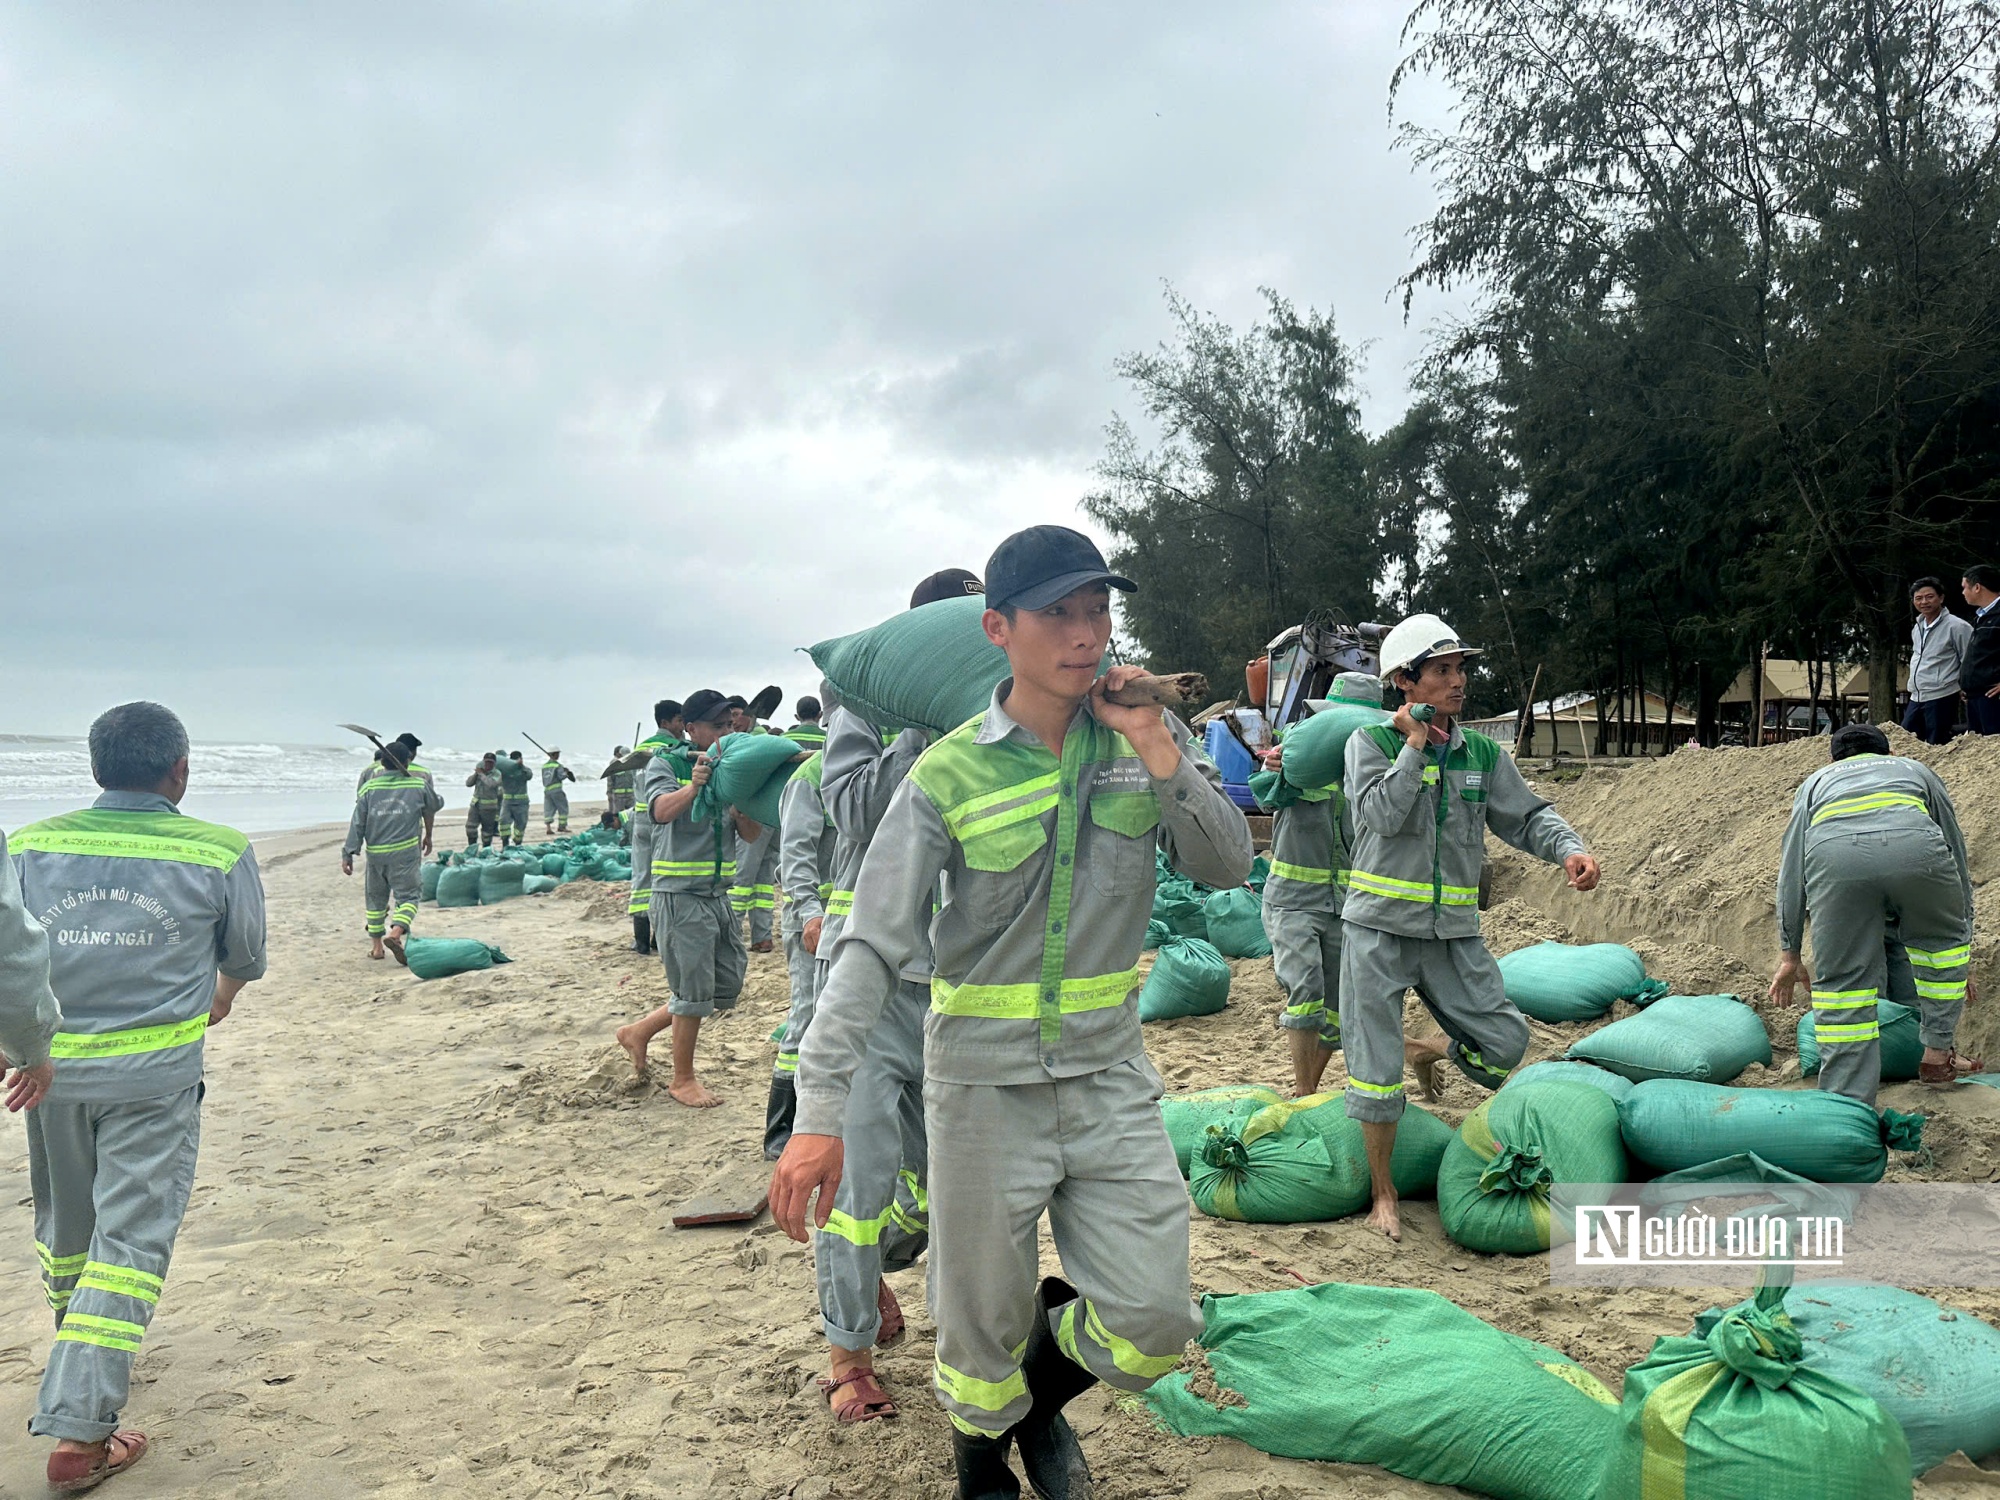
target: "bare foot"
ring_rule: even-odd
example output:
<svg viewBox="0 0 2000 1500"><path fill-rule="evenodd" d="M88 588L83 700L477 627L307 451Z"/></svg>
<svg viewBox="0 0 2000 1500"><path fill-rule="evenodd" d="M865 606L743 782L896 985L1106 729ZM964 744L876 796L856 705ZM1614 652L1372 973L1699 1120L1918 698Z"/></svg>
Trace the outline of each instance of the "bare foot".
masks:
<svg viewBox="0 0 2000 1500"><path fill-rule="evenodd" d="M378 940L373 943L368 957L372 960L381 960L385 958L385 951L384 944Z"/></svg>
<svg viewBox="0 0 2000 1500"><path fill-rule="evenodd" d="M1405 1042L1406 1065L1414 1072L1423 1098L1434 1101L1441 1097L1437 1068L1447 1055L1445 1039L1435 1037Z"/></svg>
<svg viewBox="0 0 2000 1500"><path fill-rule="evenodd" d="M1392 1195L1385 1198L1376 1198L1368 1218L1370 1226L1384 1233L1391 1241L1400 1243L1401 1235L1398 1199Z"/></svg>
<svg viewBox="0 0 2000 1500"><path fill-rule="evenodd" d="M704 1108L718 1106L723 1100L709 1091L697 1080L691 1078L670 1084L668 1092L678 1103L695 1108Z"/></svg>
<svg viewBox="0 0 2000 1500"><path fill-rule="evenodd" d="M626 1051L633 1064L635 1075L642 1077L646 1074L648 1065L648 1038L635 1025L616 1028L615 1038L619 1046Z"/></svg>

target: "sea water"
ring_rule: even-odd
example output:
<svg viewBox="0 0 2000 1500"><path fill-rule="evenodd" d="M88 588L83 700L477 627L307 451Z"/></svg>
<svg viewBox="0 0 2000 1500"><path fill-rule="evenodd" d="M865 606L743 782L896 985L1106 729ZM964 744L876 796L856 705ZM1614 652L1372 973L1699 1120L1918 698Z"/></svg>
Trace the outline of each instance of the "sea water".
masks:
<svg viewBox="0 0 2000 1500"><path fill-rule="evenodd" d="M188 814L255 834L347 821L353 808L357 781L373 756L373 747L357 737L348 745L289 745L265 743L194 743L190 750L190 784L180 808ZM0 828L10 832L32 822L91 804L101 792L91 776L87 742L80 738L0 734ZM418 762L430 770L448 807L463 809L470 795L463 783L476 761L470 752L426 746L418 753Z"/></svg>

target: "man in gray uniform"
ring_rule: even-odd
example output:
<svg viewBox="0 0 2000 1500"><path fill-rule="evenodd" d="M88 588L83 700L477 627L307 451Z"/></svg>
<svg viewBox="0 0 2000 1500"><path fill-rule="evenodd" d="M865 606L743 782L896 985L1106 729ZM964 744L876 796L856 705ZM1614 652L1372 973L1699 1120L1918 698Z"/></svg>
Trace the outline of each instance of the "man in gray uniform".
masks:
<svg viewBox="0 0 2000 1500"><path fill-rule="evenodd" d="M187 736L178 718L158 704L130 702L100 715L88 733L93 773L104 792L92 807L32 825L15 835L14 856L27 909L52 930L51 980L66 1019L51 1043L58 1073L46 1103L27 1120L37 1250L57 1329L29 1431L59 1440L47 1468L52 1489L83 1489L137 1462L147 1447L143 1434L117 1430L134 1360L161 1294L197 1163L205 1031L228 1016L238 991L265 970L264 896L254 856L241 833L179 814L188 779Z"/></svg>
<svg viewBox="0 0 2000 1500"><path fill-rule="evenodd" d="M775 918L779 841L777 830L761 828L755 839L739 839L735 851L737 875L730 894L732 914L739 918L748 913L751 951L761 953L774 952L773 923Z"/></svg>
<svg viewBox="0 0 2000 1500"><path fill-rule="evenodd" d="M421 895L421 861L433 848L434 815L443 805L430 780L408 772L401 743L391 741L379 754L380 774L363 784L355 805L341 857L342 874L352 876L355 857L366 846L364 905L365 929L371 941L370 958L380 960L386 949L407 966L404 943L411 930Z"/></svg>
<svg viewBox="0 0 2000 1500"><path fill-rule="evenodd" d="M636 771L614 768L607 777L607 807L614 816L621 816L633 808L635 799ZM624 759L630 752L630 748L621 745L614 748L613 757L614 762Z"/></svg>
<svg viewBox="0 0 2000 1500"><path fill-rule="evenodd" d="M1809 776L1797 793L1782 848L1777 904L1782 952L1769 998L1788 1006L1801 979L1809 985L1820 1058L1819 1087L1874 1104L1880 1081L1878 1002L1884 995L1919 1011L1924 1054L1918 1080L1934 1087L1953 1087L1962 1076L1983 1071L1982 1060L1957 1055L1954 1038L1969 993L1972 893L1966 847L1950 797L1937 775L1919 761L1891 755L1887 737L1875 725L1845 725L1830 738L1833 763ZM1816 979L1801 964L1802 935L1811 921Z"/></svg>
<svg viewBox="0 0 2000 1500"><path fill-rule="evenodd" d="M1299 789L1274 776L1267 791L1262 777L1252 789L1274 809L1270 867L1262 898L1262 923L1272 944L1275 976L1287 999L1277 1023L1287 1033L1296 1097L1315 1094L1328 1059L1340 1046L1338 995L1341 955L1341 911L1346 891L1352 823L1339 785ZM1333 683L1333 700L1380 707L1381 680L1363 673L1341 673ZM1281 745L1268 753L1267 765L1282 768Z"/></svg>
<svg viewBox="0 0 2000 1500"><path fill-rule="evenodd" d="M1112 631L1108 588L1133 586L1109 571L1088 537L1046 525L1007 538L988 563L984 628L1012 665L985 712L931 746L902 783L872 841L801 1058L797 1130L772 1182L771 1207L788 1234L803 1239L808 1200L824 1225L844 1166L839 1131L859 1063L905 968L935 940L935 967L924 1049L931 1199L932 1311L938 1326L934 1387L953 1424L959 1494L969 1500L1019 1492L1006 1455L1014 1443L1038 1495L1087 1495L1088 1467L1061 1408L1096 1381L1142 1391L1172 1369L1202 1324L1189 1294L1187 1193L1156 1109L1162 1086L1146 1057L1137 1014L1138 962L1153 899L1157 853L1201 883L1228 888L1244 881L1253 862L1248 827L1178 721L1110 699L1139 669L1121 666L1097 676ZM1051 1277L1036 1289L1037 1228L1045 1211L1071 1287Z"/></svg>
<svg viewBox="0 0 2000 1500"><path fill-rule="evenodd" d="M7 853L6 834L0 831L0 1073L4 1073L5 1105L11 1113L36 1106L47 1093L53 1078L51 1044L63 1018L50 984L47 932L24 906L18 873Z"/></svg>
<svg viewBox="0 0 2000 1500"><path fill-rule="evenodd" d="M488 847L499 834L501 787L497 772L497 754L489 751L466 779L466 786L472 789L473 794L467 810L466 833L468 846Z"/></svg>
<svg viewBox="0 0 2000 1500"><path fill-rule="evenodd" d="M525 764L522 752L516 749L495 764L501 787L501 801L499 817L499 829L503 846L511 844L517 848L523 844L529 820L529 790L532 774Z"/></svg>
<svg viewBox="0 0 2000 1500"><path fill-rule="evenodd" d="M1385 636L1381 653L1384 674L1407 698L1390 724L1357 731L1348 742L1343 786L1352 810L1354 838L1343 918L1340 1028L1349 1076L1345 1112L1361 1123L1374 1194L1369 1223L1400 1241L1399 1199L1389 1171L1397 1123L1405 1106L1403 1078L1406 1062L1414 1068L1427 1097L1436 1097L1435 1066L1448 1059L1481 1088L1497 1089L1520 1059L1530 1038L1526 1020L1507 998L1497 965L1479 936L1478 885L1488 830L1514 847L1565 868L1573 889L1594 890L1599 868L1569 824L1529 789L1513 760L1490 739L1455 723L1464 703L1470 648L1436 615L1416 615ZM1446 1034L1404 1043L1403 999L1413 987ZM1417 720L1410 710L1428 704L1435 717Z"/></svg>
<svg viewBox="0 0 2000 1500"><path fill-rule="evenodd" d="M652 878L651 859L652 825L645 803L635 800L630 821L631 868L632 872L628 906L634 934L634 951L643 954L657 951L651 924L651 898ZM653 753L685 746L683 708L677 700L663 699L655 703L656 733L640 741L634 750Z"/></svg>
<svg viewBox="0 0 2000 1500"><path fill-rule="evenodd" d="M646 1071L648 1043L663 1029L672 1031L673 1078L668 1091L680 1104L708 1108L722 1101L699 1082L694 1069L695 1044L702 1020L735 1007L747 970L747 958L727 896L734 877L733 838L754 839L760 826L733 808L716 806L705 792L713 765L706 753L721 737L730 709L722 694L702 689L685 702L685 719L695 756L677 747L658 751L641 776L640 797L651 818L652 929L671 991L669 1003L615 1033L641 1075Z"/></svg>
<svg viewBox="0 0 2000 1500"><path fill-rule="evenodd" d="M432 772L417 761L415 757L423 742L412 733L405 731L388 744L399 749L407 774L421 777L428 781L433 781ZM364 786L383 772L384 763L379 753L372 759L368 768L363 771L357 781L357 797Z"/></svg>
<svg viewBox="0 0 2000 1500"><path fill-rule="evenodd" d="M560 763L560 748L552 747L547 751L548 759L540 769L543 796L545 832L551 834L568 832L569 807L564 782L576 780L573 772Z"/></svg>
<svg viewBox="0 0 2000 1500"><path fill-rule="evenodd" d="M784 1030L779 1042L767 1108L764 1148L766 1160L776 1160L791 1132L795 1108L794 1084L800 1044L809 1026L817 993L817 953L824 923L825 901L830 894L836 833L821 796L823 755L816 752L793 773L780 796L779 881L785 897L781 927L788 964L790 1004Z"/></svg>

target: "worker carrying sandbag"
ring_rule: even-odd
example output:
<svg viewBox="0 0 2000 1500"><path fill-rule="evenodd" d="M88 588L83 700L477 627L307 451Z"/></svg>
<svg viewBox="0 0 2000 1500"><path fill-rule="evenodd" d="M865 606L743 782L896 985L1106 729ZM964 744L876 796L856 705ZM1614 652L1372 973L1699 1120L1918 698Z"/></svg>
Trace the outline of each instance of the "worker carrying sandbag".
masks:
<svg viewBox="0 0 2000 1500"><path fill-rule="evenodd" d="M546 751L548 758L540 769L543 797L545 833L568 833L569 804L563 783L576 781L574 773L560 763L561 748L551 747Z"/></svg>
<svg viewBox="0 0 2000 1500"><path fill-rule="evenodd" d="M636 784L629 825L631 870L628 910L633 930L633 951L643 954L658 951L651 923L651 850L653 826L646 804L636 800ZM683 705L679 700L661 699L653 706L657 732L641 740L632 753L646 752L649 758L662 754L686 752L687 746ZM644 764L634 770L634 775L644 774Z"/></svg>
<svg viewBox="0 0 2000 1500"><path fill-rule="evenodd" d="M529 790L532 774L526 765L521 751L515 749L496 761L496 774L502 787L498 822L502 846L523 846L529 818Z"/></svg>
<svg viewBox="0 0 2000 1500"><path fill-rule="evenodd" d="M1798 982L1808 983L1820 1056L1819 1087L1873 1104L1881 1080L1878 1002L1885 995L1922 1013L1920 1083L1951 1088L1961 1076L1983 1071L1983 1062L1956 1053L1955 1035L1970 988L1971 890L1965 842L1949 795L1937 775L1917 760L1891 755L1887 736L1874 725L1846 725L1829 737L1833 763L1808 777L1797 793L1782 848L1777 902L1782 952L1769 994L1775 1004L1790 1005ZM1802 936L1810 921L1817 979L1802 964Z"/></svg>
<svg viewBox="0 0 2000 1500"><path fill-rule="evenodd" d="M1403 621L1383 639L1383 676L1406 695L1390 724L1364 728L1349 739L1343 787L1352 805L1355 840L1343 917L1340 1031L1348 1068L1347 1113L1363 1123L1375 1196L1370 1223L1399 1241L1398 1195L1389 1169L1397 1121L1404 1111L1404 1065L1412 1066L1426 1097L1437 1097L1436 1064L1448 1060L1483 1089L1497 1089L1525 1052L1530 1028L1506 995L1500 970L1479 935L1478 886L1487 830L1518 849L1564 867L1573 888L1589 892L1599 883L1599 868L1569 824L1529 789L1514 762L1492 740L1457 723L1465 702L1468 658L1478 653L1436 615L1418 614ZM1404 993L1413 987L1446 1034L1404 1042L1402 1022Z"/></svg>
<svg viewBox="0 0 2000 1500"><path fill-rule="evenodd" d="M474 793L467 809L466 833L467 847L488 847L499 834L498 822L501 802L501 785L497 772L497 753L488 751L464 782Z"/></svg>
<svg viewBox="0 0 2000 1500"><path fill-rule="evenodd" d="M1341 965L1341 912L1346 893L1353 822L1348 803L1338 785L1297 788L1283 775L1283 742L1265 755L1267 770L1252 777L1251 790L1273 813L1270 871L1262 895L1262 922L1272 947L1275 976L1286 1000L1278 1022L1288 1038L1296 1097L1316 1094L1328 1057L1340 1047L1339 980ZM1331 690L1334 701L1379 708L1382 692L1380 679L1359 672L1338 674Z"/></svg>
<svg viewBox="0 0 2000 1500"><path fill-rule="evenodd" d="M612 753L613 767L605 776L607 784L607 810L615 819L632 810L635 800L636 770L619 768L616 764L631 753L629 747L618 745Z"/></svg>

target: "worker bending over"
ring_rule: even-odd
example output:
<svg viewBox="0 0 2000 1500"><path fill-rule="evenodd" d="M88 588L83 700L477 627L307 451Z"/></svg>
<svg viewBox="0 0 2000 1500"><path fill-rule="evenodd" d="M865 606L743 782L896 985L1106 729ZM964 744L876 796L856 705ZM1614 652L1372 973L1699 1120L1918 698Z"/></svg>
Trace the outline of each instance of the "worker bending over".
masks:
<svg viewBox="0 0 2000 1500"><path fill-rule="evenodd" d="M51 1048L57 1071L46 1101L28 1117L29 1171L42 1280L58 1328L28 1430L58 1440L46 1472L56 1492L80 1492L137 1463L148 1447L143 1434L118 1430L134 1360L158 1304L196 1170L205 1032L228 1017L238 991L265 972L265 898L254 856L243 834L178 812L188 781L188 736L175 714L143 701L107 710L88 732L93 774L104 791L91 807L21 829L13 849L26 907L52 928L51 981L65 1017Z"/></svg>
<svg viewBox="0 0 2000 1500"><path fill-rule="evenodd" d="M644 802L636 800L636 792L630 823L631 867L632 871L628 909L634 931L633 951L643 954L656 951L651 923L652 870L651 865L652 823ZM643 740L633 749L656 754L665 749L686 748L683 707L677 700L661 699L654 705L656 732ZM644 766L632 774L643 775Z"/></svg>
<svg viewBox="0 0 2000 1500"><path fill-rule="evenodd" d="M466 779L466 785L474 791L467 812L466 833L468 846L488 847L499 834L501 787L497 766L498 758L495 752L487 752L479 764Z"/></svg>
<svg viewBox="0 0 2000 1500"><path fill-rule="evenodd" d="M434 818L443 803L429 779L410 773L402 743L391 741L378 754L379 775L363 784L352 814L341 857L342 874L352 876L355 857L366 846L364 889L365 930L371 941L370 959L382 959L386 947L400 964L408 965L403 942L411 932L421 895L421 862L433 848Z"/></svg>
<svg viewBox="0 0 2000 1500"><path fill-rule="evenodd" d="M574 773L560 763L561 748L553 747L547 751L548 758L540 769L543 797L545 828L547 834L564 833L568 831L569 804L563 783L576 781Z"/></svg>
<svg viewBox="0 0 2000 1500"><path fill-rule="evenodd" d="M1346 893L1352 826L1347 803L1338 785L1300 789L1280 779L1270 793L1274 798L1270 867L1262 896L1262 921L1273 948L1274 973L1286 1001L1277 1022L1287 1035L1296 1097L1316 1093L1328 1059L1340 1046L1338 991L1341 966L1341 912ZM1380 707L1381 680L1362 673L1342 673L1335 680L1331 697L1336 701ZM1282 744L1267 753L1266 765L1282 769Z"/></svg>
<svg viewBox="0 0 2000 1500"><path fill-rule="evenodd" d="M808 1198L818 1191L817 1222L826 1223L843 1168L839 1132L857 1068L902 972L935 939L935 970L925 1042L937 1393L951 1420L960 1496L1015 1496L1007 1450L1015 1444L1036 1492L1062 1500L1089 1493L1088 1465L1061 1408L1098 1380L1141 1391L1174 1368L1201 1321L1189 1295L1187 1194L1157 1110L1162 1083L1146 1057L1137 1011L1138 963L1154 894L1156 851L1197 881L1221 888L1242 884L1253 861L1247 825L1176 719L1111 703L1105 693L1140 673L1128 666L1097 676L1112 631L1108 586L1130 589L1081 533L1044 525L1006 539L987 566L985 630L1013 668L985 711L932 746L909 773L872 840L800 1064L798 1128L773 1180L772 1207L789 1234L803 1239ZM1052 1277L1037 1287L1037 1227L1045 1210L1070 1286Z"/></svg>
<svg viewBox="0 0 2000 1500"><path fill-rule="evenodd" d="M1479 934L1478 888L1487 830L1518 849L1565 868L1571 887L1586 892L1598 885L1599 868L1569 824L1529 789L1513 760L1490 739L1456 723L1466 699L1467 660L1477 653L1434 614L1407 618L1385 637L1381 652L1384 676L1406 695L1391 724L1358 730L1348 742L1343 784L1352 807L1354 840L1343 921L1339 1024L1349 1077L1345 1112L1361 1123L1372 1182L1371 1224L1400 1241L1398 1198L1389 1170L1397 1123L1404 1109L1404 1065L1411 1064L1427 1097L1437 1097L1436 1064L1447 1059L1481 1088L1496 1089L1520 1061L1530 1036L1526 1020L1505 995L1501 973ZM1446 1035L1404 1042L1403 994L1413 987ZM1411 716L1420 704L1435 711L1428 723Z"/></svg>
<svg viewBox="0 0 2000 1500"><path fill-rule="evenodd" d="M1788 1006L1801 979L1809 988L1820 1060L1819 1087L1874 1104L1880 1081L1878 1001L1885 995L1918 1010L1924 1051L1918 1081L1945 1089L1984 1067L1980 1059L1959 1056L1953 1044L1971 984L1972 897L1966 846L1950 797L1937 775L1917 760L1891 755L1887 736L1875 725L1842 726L1829 739L1833 763L1810 775L1797 792L1782 847L1777 904L1782 952L1769 998ZM1801 960L1803 932L1810 921L1817 978L1807 975Z"/></svg>

